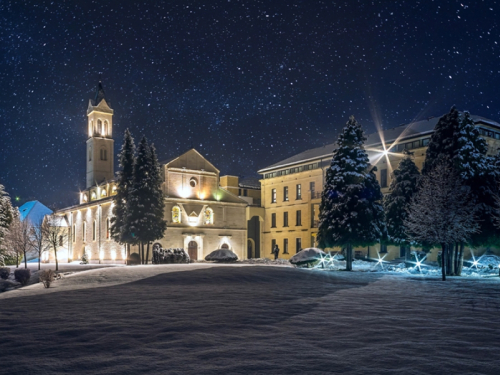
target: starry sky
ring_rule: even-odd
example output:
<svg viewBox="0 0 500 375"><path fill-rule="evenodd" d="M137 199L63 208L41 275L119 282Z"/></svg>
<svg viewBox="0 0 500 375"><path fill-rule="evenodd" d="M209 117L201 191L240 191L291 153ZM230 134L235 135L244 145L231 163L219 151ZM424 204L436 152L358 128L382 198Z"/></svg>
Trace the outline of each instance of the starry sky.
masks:
<svg viewBox="0 0 500 375"><path fill-rule="evenodd" d="M500 120L500 104L497 92L500 86L499 3L495 1L372 0L324 1L305 0L107 1L43 1L1 0L0 8L0 181L19 205L34 198L53 208L76 204L79 190L85 188L86 109L101 74L106 96L115 112L114 123L115 153L119 151L124 129L129 128L137 142L144 135L156 145L160 159L167 159L194 147L225 174L257 177L257 170L304 150L333 142L350 115L354 115L368 133L375 131L375 123L387 128L447 112L452 105L495 120Z"/></svg>

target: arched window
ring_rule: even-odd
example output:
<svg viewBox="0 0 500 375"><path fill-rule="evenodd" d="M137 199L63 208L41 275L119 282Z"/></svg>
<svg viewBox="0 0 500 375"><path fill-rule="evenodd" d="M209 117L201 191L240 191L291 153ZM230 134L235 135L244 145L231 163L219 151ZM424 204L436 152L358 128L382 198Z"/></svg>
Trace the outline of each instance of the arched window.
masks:
<svg viewBox="0 0 500 375"><path fill-rule="evenodd" d="M82 198L83 202L87 202L88 200L88 198L86 194L83 194Z"/></svg>
<svg viewBox="0 0 500 375"><path fill-rule="evenodd" d="M206 225L213 224L213 211L211 208L207 208L205 211L204 216L204 224Z"/></svg>
<svg viewBox="0 0 500 375"><path fill-rule="evenodd" d="M107 136L108 134L108 122L109 121L105 120L103 125L102 134L103 136Z"/></svg>
<svg viewBox="0 0 500 375"><path fill-rule="evenodd" d="M226 243L225 243L221 245L221 249L227 249L228 250L229 249L229 245Z"/></svg>
<svg viewBox="0 0 500 375"><path fill-rule="evenodd" d="M94 190L91 194L91 200L95 200L97 198L96 195L95 191Z"/></svg>
<svg viewBox="0 0 500 375"><path fill-rule="evenodd" d="M95 134L99 135L98 134L100 133L103 126L102 124L102 120L100 119L98 119L97 122L97 128L95 130Z"/></svg>
<svg viewBox="0 0 500 375"><path fill-rule="evenodd" d="M172 222L175 223L181 223L181 211L179 207L178 206L174 206L172 210Z"/></svg>
<svg viewBox="0 0 500 375"><path fill-rule="evenodd" d="M107 192L106 189L102 189L101 193L101 197L106 197L107 196Z"/></svg>
<svg viewBox="0 0 500 375"><path fill-rule="evenodd" d="M83 222L82 227L82 238L85 243L86 240L86 222Z"/></svg>
<svg viewBox="0 0 500 375"><path fill-rule="evenodd" d="M112 195L116 194L117 190L116 184L114 187L113 185L112 191Z"/></svg>
<svg viewBox="0 0 500 375"><path fill-rule="evenodd" d="M106 161L107 159L107 150L103 148L103 149L100 150L100 160Z"/></svg>

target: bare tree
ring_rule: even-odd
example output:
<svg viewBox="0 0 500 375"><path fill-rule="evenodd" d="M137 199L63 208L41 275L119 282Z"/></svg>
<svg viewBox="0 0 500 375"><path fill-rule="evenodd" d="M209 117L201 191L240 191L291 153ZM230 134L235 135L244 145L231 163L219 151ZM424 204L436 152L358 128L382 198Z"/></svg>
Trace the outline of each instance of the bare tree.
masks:
<svg viewBox="0 0 500 375"><path fill-rule="evenodd" d="M19 267L19 262L22 257L24 257L25 268L27 268L27 253L32 249L33 245L31 234L32 230L32 226L31 222L27 219L21 220L20 216L17 212L13 218L11 225L9 226L9 230L7 238L7 243L10 247L14 253L16 260L16 267Z"/></svg>
<svg viewBox="0 0 500 375"><path fill-rule="evenodd" d="M46 232L45 237L49 247L51 249L54 251L55 260L56 264L56 271L58 271L58 264L57 251L59 247L64 246L68 239L68 228L63 217L59 216L55 214L51 214L46 217L48 223Z"/></svg>
<svg viewBox="0 0 500 375"><path fill-rule="evenodd" d="M39 219L39 221L32 226L31 230L32 244L32 248L37 252L38 256L38 270L40 270L40 265L42 254L46 251L50 250L50 245L48 241L49 229L50 231L49 225L49 221L44 217Z"/></svg>
<svg viewBox="0 0 500 375"><path fill-rule="evenodd" d="M462 183L449 164L448 160L442 159L432 171L422 177L420 187L418 191L413 198L408 209L408 217L405 221L410 237L420 243L436 245L440 245L442 249L442 279L446 281L446 275L454 263L451 258L454 252L448 250L456 243L467 242L471 235L479 231L479 227L474 213L475 207L469 196L469 190Z"/></svg>

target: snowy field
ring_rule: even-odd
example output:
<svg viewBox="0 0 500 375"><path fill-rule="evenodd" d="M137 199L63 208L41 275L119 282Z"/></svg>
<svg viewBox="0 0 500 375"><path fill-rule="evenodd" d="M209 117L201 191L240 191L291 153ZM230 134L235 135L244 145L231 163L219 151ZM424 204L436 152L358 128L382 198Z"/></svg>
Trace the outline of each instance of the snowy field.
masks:
<svg viewBox="0 0 500 375"><path fill-rule="evenodd" d="M194 264L103 268L75 273L54 283L54 287L46 290L40 284L0 294L0 374L47 374L70 373L129 374L152 373L185 374L291 374L338 373L361 374L499 374L500 365L500 277L450 279L446 283L433 276L368 272L337 272L254 265L229 265Z"/></svg>

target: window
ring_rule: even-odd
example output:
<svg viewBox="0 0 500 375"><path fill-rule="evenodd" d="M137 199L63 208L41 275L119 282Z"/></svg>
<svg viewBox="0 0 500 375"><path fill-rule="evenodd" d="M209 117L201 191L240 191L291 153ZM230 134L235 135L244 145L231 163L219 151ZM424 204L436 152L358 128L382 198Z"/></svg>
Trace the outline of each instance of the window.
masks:
<svg viewBox="0 0 500 375"><path fill-rule="evenodd" d="M288 201L289 200L288 193L288 187L284 187L283 194L283 199L284 201Z"/></svg>
<svg viewBox="0 0 500 375"><path fill-rule="evenodd" d="M211 208L207 208L205 211L204 216L204 224L207 225L213 224L213 211Z"/></svg>
<svg viewBox="0 0 500 375"><path fill-rule="evenodd" d="M283 246L283 254L288 254L288 239L284 239Z"/></svg>
<svg viewBox="0 0 500 375"><path fill-rule="evenodd" d="M283 221L283 225L284 227L288 227L288 212L284 212Z"/></svg>
<svg viewBox="0 0 500 375"><path fill-rule="evenodd" d="M296 199L299 200L301 199L301 184L297 184L296 187Z"/></svg>
<svg viewBox="0 0 500 375"><path fill-rule="evenodd" d="M271 203L276 203L276 189L272 189L272 199Z"/></svg>
<svg viewBox="0 0 500 375"><path fill-rule="evenodd" d="M240 188L238 191L238 195L241 196L242 195L241 192L242 194L242 189Z"/></svg>
<svg viewBox="0 0 500 375"><path fill-rule="evenodd" d="M89 147L88 152L88 160L91 161L92 159L92 147Z"/></svg>
<svg viewBox="0 0 500 375"><path fill-rule="evenodd" d="M248 192L247 189L244 189L243 191L243 195L246 196L247 196Z"/></svg>
<svg viewBox="0 0 500 375"><path fill-rule="evenodd" d="M106 239L110 240L110 218L107 218L106 221Z"/></svg>
<svg viewBox="0 0 500 375"><path fill-rule="evenodd" d="M178 206L174 206L172 210L172 222L175 223L181 223L180 209Z"/></svg>
<svg viewBox="0 0 500 375"><path fill-rule="evenodd" d="M72 237L73 243L76 242L76 224L73 224L72 231Z"/></svg>
<svg viewBox="0 0 500 375"><path fill-rule="evenodd" d="M314 198L315 194L315 182L313 181L311 182L310 183L310 187L311 197Z"/></svg>
<svg viewBox="0 0 500 375"><path fill-rule="evenodd" d="M96 232L97 226L96 227L96 222L94 219L93 224L92 233L92 237L93 241L96 241L96 237L97 231Z"/></svg>
<svg viewBox="0 0 500 375"><path fill-rule="evenodd" d="M381 188L383 188L387 187L387 169L381 169L381 180L380 185L381 183Z"/></svg>
<svg viewBox="0 0 500 375"><path fill-rule="evenodd" d="M101 193L101 197L106 197L107 195L107 193L105 189L102 189Z"/></svg>
<svg viewBox="0 0 500 375"><path fill-rule="evenodd" d="M276 228L276 213L272 213L271 216L271 226L272 228Z"/></svg>
<svg viewBox="0 0 500 375"><path fill-rule="evenodd" d="M91 194L91 200L95 200L97 197L95 192L94 190Z"/></svg>
<svg viewBox="0 0 500 375"><path fill-rule="evenodd" d="M229 250L229 245L227 243L223 243L221 246L221 249L224 249Z"/></svg>
<svg viewBox="0 0 500 375"><path fill-rule="evenodd" d="M102 131L102 135L105 136L108 134L108 121L106 120L105 119Z"/></svg>
<svg viewBox="0 0 500 375"><path fill-rule="evenodd" d="M86 240L86 222L83 222L82 227L82 236L84 243Z"/></svg>
<svg viewBox="0 0 500 375"><path fill-rule="evenodd" d="M94 134L97 134L97 136L100 130L101 132L102 126L102 120L98 119L97 122L97 129L94 129Z"/></svg>
<svg viewBox="0 0 500 375"><path fill-rule="evenodd" d="M381 244L380 247L380 253L383 254L381 253L385 253L389 252L387 250L387 245L385 245Z"/></svg>
<svg viewBox="0 0 500 375"><path fill-rule="evenodd" d="M197 186L198 182L196 178L194 177L192 177L189 182L190 186L194 188L195 187Z"/></svg>
<svg viewBox="0 0 500 375"><path fill-rule="evenodd" d="M298 253L302 248L301 242L301 238L296 238L296 253Z"/></svg>
<svg viewBox="0 0 500 375"><path fill-rule="evenodd" d="M61 234L59 237L59 246L63 246L63 237Z"/></svg>
<svg viewBox="0 0 500 375"><path fill-rule="evenodd" d="M300 226L302 225L301 222L301 210L297 210L296 213L296 226Z"/></svg>
<svg viewBox="0 0 500 375"><path fill-rule="evenodd" d="M100 160L102 160L106 161L107 159L107 150L105 149L101 149L100 152Z"/></svg>
<svg viewBox="0 0 500 375"><path fill-rule="evenodd" d="M272 239L271 244L271 254L273 254L273 251L276 245L276 240L274 239Z"/></svg>
<svg viewBox="0 0 500 375"><path fill-rule="evenodd" d="M414 141L412 145L412 148L419 148L420 146L420 140L416 140L418 141Z"/></svg>
<svg viewBox="0 0 500 375"><path fill-rule="evenodd" d="M427 139L423 139L422 141L422 145L423 147L427 147L429 143L429 139L430 140L428 137Z"/></svg>

